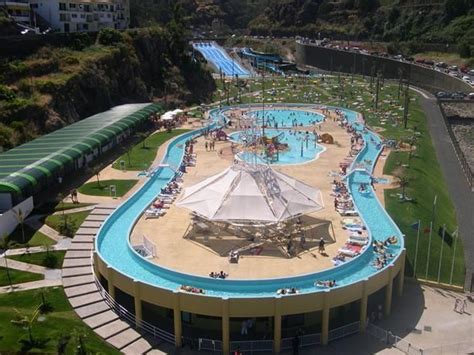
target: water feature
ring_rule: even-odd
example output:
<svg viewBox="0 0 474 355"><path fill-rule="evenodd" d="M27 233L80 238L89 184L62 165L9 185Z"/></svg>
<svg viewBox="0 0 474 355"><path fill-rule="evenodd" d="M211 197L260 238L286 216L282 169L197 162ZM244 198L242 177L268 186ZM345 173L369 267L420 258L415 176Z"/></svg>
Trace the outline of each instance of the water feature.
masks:
<svg viewBox="0 0 474 355"><path fill-rule="evenodd" d="M160 167L142 188L120 206L105 222L101 228L96 239L96 249L100 257L110 266L131 278L165 289L176 290L183 284L203 288L208 296L225 297L273 297L278 288L297 287L301 293L321 292L322 290L313 286L314 281L320 279L336 279L339 287L359 281L378 272L371 264L375 257L370 247L350 261L336 267L315 273L271 279L245 280L222 280L188 274L169 269L153 263L143 258L133 250L129 242L129 237L135 223L143 212L152 202L160 190L175 174L170 168ZM344 110L347 119L364 137L366 144L354 162L352 172L348 177L349 189L353 197L355 206L366 225L372 239L382 241L393 235L398 238L398 243L390 248L391 253L398 255L403 247L403 236L398 228L388 215L377 199L373 190L369 187L369 193L360 193L358 189L359 185L370 181L370 176L382 147L379 137L366 129L358 121L356 112ZM180 135L169 144L163 163L178 167L183 158L185 141L200 133L198 130ZM217 120L222 115L218 109L211 112L211 117ZM296 115L304 115L304 112L294 110Z"/></svg>

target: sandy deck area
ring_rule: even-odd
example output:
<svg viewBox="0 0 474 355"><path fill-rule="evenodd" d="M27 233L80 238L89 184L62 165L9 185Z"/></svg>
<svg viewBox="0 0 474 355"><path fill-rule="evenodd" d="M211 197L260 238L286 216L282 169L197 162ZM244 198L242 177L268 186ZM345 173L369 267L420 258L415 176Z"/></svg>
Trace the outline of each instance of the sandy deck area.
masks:
<svg viewBox="0 0 474 355"><path fill-rule="evenodd" d="M332 267L331 258L337 254L337 250L346 242L347 234L342 228L340 221L342 219L334 209L331 195L331 182L335 179L328 174L332 171L338 171L340 162L347 157L350 150L350 137L344 130L328 119L317 133L329 133L335 138L335 145L325 145L326 151L320 154L319 159L302 165L273 166L274 168L321 190L325 206L323 210L304 217L306 243L304 248L299 247L298 255L290 259L272 242L266 242L260 255L241 255L238 265L229 263L227 257L229 250L251 243L244 238L222 233L218 236L208 232L188 231L190 224L189 211L172 205L164 217L146 220L142 217L132 231L132 244L141 244L143 235L156 244L157 256L152 260L161 265L184 272L206 276L212 271L226 271L231 279L267 278L308 273ZM218 173L231 165L232 155L226 154L230 149L230 142L216 142L216 151L208 152L204 148L205 139L201 136L193 149L197 156L197 165L187 169L188 173L184 175L184 186L188 187L210 176ZM322 236L326 242L326 256L320 255L317 250L317 242ZM302 127L301 130L309 130Z"/></svg>

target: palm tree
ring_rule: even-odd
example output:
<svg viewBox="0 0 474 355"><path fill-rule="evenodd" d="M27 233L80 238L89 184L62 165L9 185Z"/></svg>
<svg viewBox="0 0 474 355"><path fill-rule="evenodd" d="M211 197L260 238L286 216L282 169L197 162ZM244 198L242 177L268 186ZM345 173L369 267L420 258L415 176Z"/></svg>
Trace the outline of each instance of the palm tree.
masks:
<svg viewBox="0 0 474 355"><path fill-rule="evenodd" d="M402 190L402 194L401 199L404 200L406 199L405 192L406 188L409 184L409 179L408 175L404 173L405 174L400 174L395 176L396 179L399 186Z"/></svg>
<svg viewBox="0 0 474 355"><path fill-rule="evenodd" d="M33 347L35 343L35 339L33 338L32 329L33 324L35 323L37 319L40 314L40 310L41 306L38 306L32 315L28 316L29 315L21 314L16 308L15 310L17 314L17 319L11 320L11 323L20 327L23 329L27 328L28 332L29 340L29 347Z"/></svg>
<svg viewBox="0 0 474 355"><path fill-rule="evenodd" d="M22 242L24 245L25 241L25 237L24 226L25 216L21 208L17 210L13 210L15 214L17 220L20 225L22 236Z"/></svg>
<svg viewBox="0 0 474 355"><path fill-rule="evenodd" d="M136 137L141 140L142 140L142 149L146 149L146 139L148 136L146 133L142 132L138 132L137 134L136 132Z"/></svg>
<svg viewBox="0 0 474 355"><path fill-rule="evenodd" d="M89 168L91 174L96 176L97 182L98 187L101 187L100 178L101 167L98 165L94 165Z"/></svg>

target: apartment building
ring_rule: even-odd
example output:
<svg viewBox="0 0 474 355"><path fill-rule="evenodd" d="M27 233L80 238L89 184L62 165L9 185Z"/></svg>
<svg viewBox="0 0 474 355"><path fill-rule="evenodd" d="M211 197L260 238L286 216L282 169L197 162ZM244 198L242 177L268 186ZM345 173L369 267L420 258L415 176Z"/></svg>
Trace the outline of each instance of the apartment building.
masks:
<svg viewBox="0 0 474 355"><path fill-rule="evenodd" d="M99 31L104 28L127 29L130 19L130 13L129 0L30 0L31 7L34 12L44 20L48 22L53 30L57 30L65 32Z"/></svg>
<svg viewBox="0 0 474 355"><path fill-rule="evenodd" d="M0 2L0 6L3 7L10 17L14 19L18 23L28 25L30 24L31 14L29 0L11 0L5 1Z"/></svg>

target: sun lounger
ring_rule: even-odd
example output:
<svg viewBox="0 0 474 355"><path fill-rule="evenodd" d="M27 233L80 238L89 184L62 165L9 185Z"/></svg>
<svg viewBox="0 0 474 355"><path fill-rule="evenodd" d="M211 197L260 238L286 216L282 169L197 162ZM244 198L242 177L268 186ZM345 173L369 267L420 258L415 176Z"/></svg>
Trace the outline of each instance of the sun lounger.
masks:
<svg viewBox="0 0 474 355"><path fill-rule="evenodd" d="M160 210L162 209L149 209L145 211L145 219L156 218L158 218L165 215L166 213L167 212Z"/></svg>
<svg viewBox="0 0 474 355"><path fill-rule="evenodd" d="M341 215L344 216L358 216L358 212L355 210L338 209L335 210Z"/></svg>

